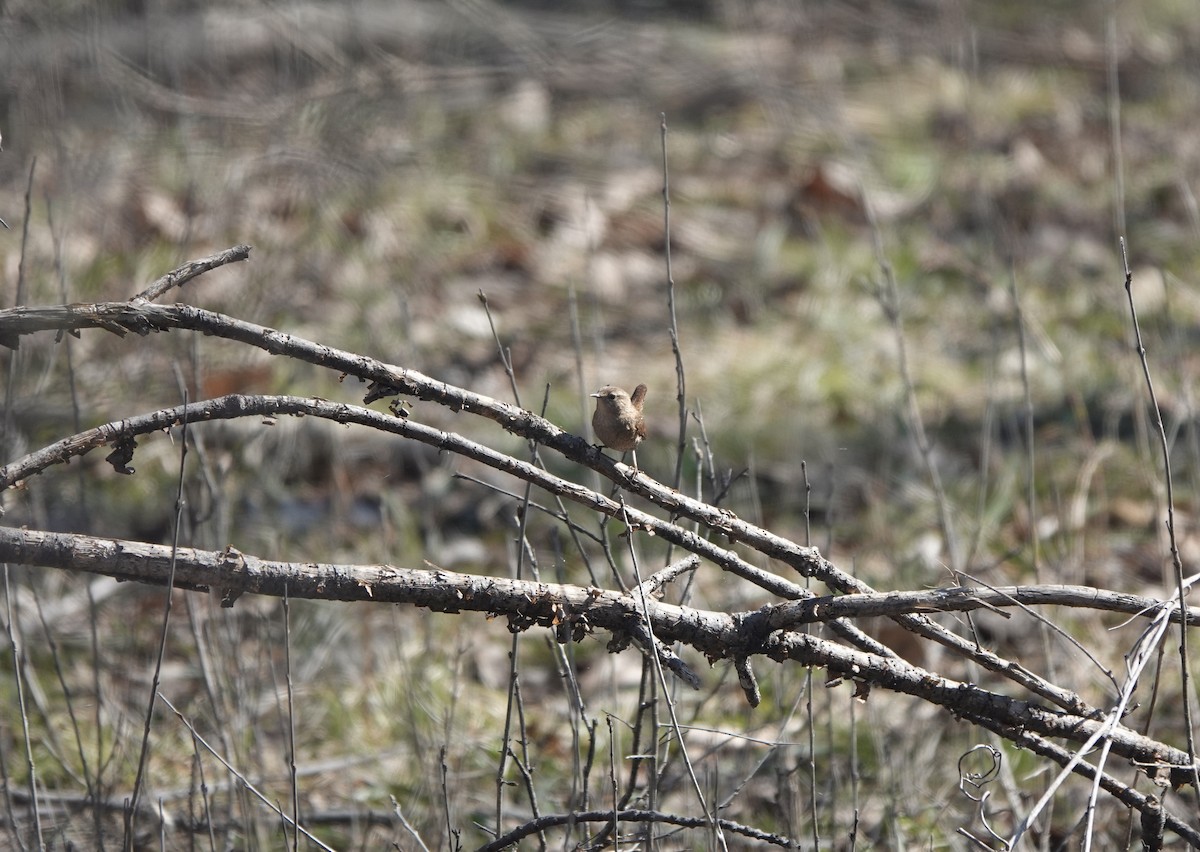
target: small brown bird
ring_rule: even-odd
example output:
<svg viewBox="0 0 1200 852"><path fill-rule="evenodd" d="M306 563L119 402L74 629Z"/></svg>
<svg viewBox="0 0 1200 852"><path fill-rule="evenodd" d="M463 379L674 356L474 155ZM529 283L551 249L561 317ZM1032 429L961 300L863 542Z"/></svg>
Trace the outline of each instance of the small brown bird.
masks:
<svg viewBox="0 0 1200 852"><path fill-rule="evenodd" d="M623 453L635 449L647 434L642 410L647 388L646 384L639 384L631 395L622 389L609 385L590 395L598 400L592 420L592 426L597 439L605 446ZM636 468L636 454L633 462Z"/></svg>

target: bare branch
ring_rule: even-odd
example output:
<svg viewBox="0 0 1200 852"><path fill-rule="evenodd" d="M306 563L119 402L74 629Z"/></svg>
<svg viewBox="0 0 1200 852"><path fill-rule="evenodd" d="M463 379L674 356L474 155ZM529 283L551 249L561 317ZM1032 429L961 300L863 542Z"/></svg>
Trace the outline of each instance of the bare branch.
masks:
<svg viewBox="0 0 1200 852"><path fill-rule="evenodd" d="M1039 585L986 588L954 587L917 591L899 591L813 598L769 606L768 623L771 629L790 629L806 623L824 622L834 618L857 618L873 616L891 616L906 613L959 612L1024 605L1045 605L1075 607L1149 617L1161 607L1170 607L1170 620L1178 623L1181 618L1176 603L1084 586ZM1187 624L1200 626L1200 607L1188 607Z"/></svg>
<svg viewBox="0 0 1200 852"><path fill-rule="evenodd" d="M677 606L623 592L425 569L399 569L392 566L280 562L260 559L228 547L223 553L178 547L173 568L176 587L220 593L227 599L231 590L278 596L330 600L411 604L442 612L475 611L508 618L510 631L570 624L575 639L598 628L633 637L648 618L654 637L662 643L682 642L713 660L762 654L778 661L790 660L829 670L832 674L920 698L1012 738L1016 731L1084 743L1104 721L1040 706L947 678L900 660L851 649L809 634L779 631L761 639L754 614L730 614ZM172 570L173 548L164 545L0 527L0 562L85 571L153 584L166 584ZM1186 753L1117 725L1108 732L1113 751L1141 765L1161 768L1176 784L1191 779L1190 764Z"/></svg>
<svg viewBox="0 0 1200 852"><path fill-rule="evenodd" d="M162 276L132 298L131 301L144 300L150 303L175 287L181 287L190 280L206 272L229 263L247 260L252 247L248 245L239 245L205 258L187 262L176 269Z"/></svg>

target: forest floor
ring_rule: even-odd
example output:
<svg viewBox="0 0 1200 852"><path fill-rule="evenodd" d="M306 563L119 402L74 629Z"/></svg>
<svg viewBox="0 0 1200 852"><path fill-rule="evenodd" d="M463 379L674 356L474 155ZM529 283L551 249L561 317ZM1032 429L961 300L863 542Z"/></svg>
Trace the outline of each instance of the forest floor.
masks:
<svg viewBox="0 0 1200 852"><path fill-rule="evenodd" d="M141 16L9 3L0 58L0 219L0 306L125 299L180 262L248 242L252 260L207 274L171 297L397 364L492 397L514 399L495 338L510 356L521 403L582 436L590 413L585 394L605 384L650 385L641 468L667 482L684 452L682 491L728 492L722 505L783 535L819 544L832 559L883 589L949 585L953 567L996 584L1050 580L1161 595L1168 587L1161 458L1133 336L1120 239L1126 240L1133 295L1175 465L1176 528L1187 561L1200 555L1195 376L1200 303L1190 277L1200 261L1200 19L1168 0L1128 5L713 2L680 14L665 3L594 4L589 11L546 11L538 3L391 3L171 6ZM392 441L303 422L271 432L214 431L225 497L210 543L281 558L377 560L488 572L505 561L512 502L451 475L499 476ZM210 340L127 340L93 332L72 343L77 385L72 400L61 350L49 339L22 344L9 390L18 428L2 459L62 435L76 403L86 425L178 403L181 374L196 393L282 392L359 401L336 377ZM164 540L170 525L172 448L146 446L138 486L110 475L86 498L70 488L12 503L6 521ZM520 453L522 441L420 403L411 416ZM673 306L690 432L680 441ZM671 287L664 249L664 138L670 201ZM533 544L548 551L557 540L549 520L530 527ZM718 584L700 583L715 606Z"/></svg>

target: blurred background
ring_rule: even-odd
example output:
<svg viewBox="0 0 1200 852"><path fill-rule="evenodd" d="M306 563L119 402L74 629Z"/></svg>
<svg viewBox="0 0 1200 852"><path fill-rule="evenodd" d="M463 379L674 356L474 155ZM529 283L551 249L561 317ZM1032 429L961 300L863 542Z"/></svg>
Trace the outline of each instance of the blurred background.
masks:
<svg viewBox="0 0 1200 852"><path fill-rule="evenodd" d="M1176 526L1186 561L1199 555L1194 524L1199 453L1193 384L1200 303L1192 278L1200 248L1200 22L1189 5L1163 0L1135 4L614 0L581 5L475 0L322 3L8 2L0 6L0 219L0 307L127 299L180 262L248 242L252 259L206 274L168 297L394 363L491 397L515 401L492 331L511 355L520 402L575 434L587 435L587 393L605 384L650 385L641 468L673 485L679 420L664 246L662 117L667 119L673 294L689 416L681 487L822 551L880 589L948 585L955 569L996 584L1059 581L1161 595L1167 584L1162 469L1130 323L1118 237L1127 237L1134 293L1175 463ZM421 446L308 420L206 426L189 484L188 543L275 558L389 563L508 575L516 561L514 482ZM390 794L436 839L442 829L437 746L457 741L455 814L468 834L472 808L489 809L511 642L504 626L477 619L301 603L294 610L310 807L388 812ZM60 344L44 334L0 355L4 387L3 462L103 421L223 393L290 393L359 402L363 387L241 346L178 332L133 340L90 331ZM161 591L117 587L59 574L27 578L29 598L76 600L48 628L97 680L72 687L96 708L113 792L131 783L118 720L136 719L145 685L122 681L153 653ZM280 613L276 601L243 601L231 612L190 596L169 685L209 724L259 732L278 727ZM1 496L7 524L162 541L169 540L178 449L166 438L140 442L134 478L117 476L98 453ZM913 712L937 714L876 693L861 746L875 766L877 807L861 825L879 838L953 837L941 820L953 794L933 785L899 806L888 767L951 764L959 752L905 739L881 751L885 732L911 731ZM771 671L765 707L751 715L724 669L713 727L799 739L786 711L806 688L796 672ZM565 703L545 637L530 637L529 691L556 709L539 718L543 762L569 762ZM591 640L578 648L603 683L614 714L628 711L641 663ZM558 523L538 516L527 533L545 572L583 583L586 557L565 551ZM525 445L495 427L417 402L412 417L520 455ZM702 571L692 603L711 608L757 608L763 594ZM983 624L986 639L1039 671L1051 665L1046 646L1024 647L1028 625ZM190 790L188 759L164 743L157 787ZM747 802L734 817L795 834L792 811ZM281 758L230 739L229 751L277 782ZM848 817L831 776L821 819L843 837ZM1098 701L1097 671L1082 665L1072 686ZM593 474L551 458L554 472L593 484ZM837 764L847 741L831 727L825 758ZM818 689L832 720L850 695ZM270 815L243 842L271 846ZM85 654L97 623L108 663ZM59 756L67 789L83 771ZM46 698L45 720L59 718L62 696ZM751 767L760 755L743 742L732 747ZM206 671L195 660L201 648L222 659ZM488 711L461 714L469 696ZM362 825L331 837L363 839Z"/></svg>

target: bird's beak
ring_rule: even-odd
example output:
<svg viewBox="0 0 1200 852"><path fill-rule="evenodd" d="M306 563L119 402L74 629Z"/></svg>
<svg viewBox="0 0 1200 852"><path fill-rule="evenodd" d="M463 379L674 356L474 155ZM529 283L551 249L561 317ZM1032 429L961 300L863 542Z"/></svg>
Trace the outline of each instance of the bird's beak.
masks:
<svg viewBox="0 0 1200 852"><path fill-rule="evenodd" d="M597 392L589 394L590 397L595 398L600 398L601 394Z"/></svg>

